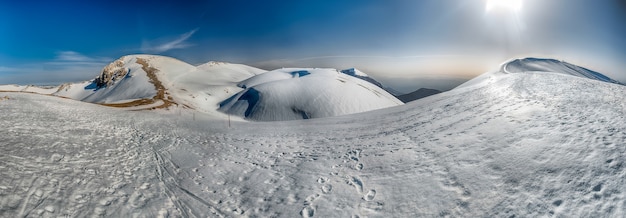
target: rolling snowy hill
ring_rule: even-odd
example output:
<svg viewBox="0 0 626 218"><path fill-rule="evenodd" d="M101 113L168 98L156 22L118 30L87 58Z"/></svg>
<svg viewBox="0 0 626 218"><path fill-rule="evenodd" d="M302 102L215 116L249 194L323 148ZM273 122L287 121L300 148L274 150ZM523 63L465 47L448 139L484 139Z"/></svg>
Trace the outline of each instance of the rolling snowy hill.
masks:
<svg viewBox="0 0 626 218"><path fill-rule="evenodd" d="M246 89L221 103L220 111L240 116L251 120L266 121L304 119L328 117L362 112L395 106L402 105L403 103L379 87L367 81L337 71L333 69L310 69L288 68L268 72L250 78L241 82L239 86Z"/></svg>
<svg viewBox="0 0 626 218"><path fill-rule="evenodd" d="M176 114L163 111L129 111L54 97L21 93L1 93L0 106L0 206L0 217L76 217L95 216L118 217L624 217L626 213L626 104L626 86L563 74L520 70L516 73L495 72L483 75L456 89L396 107L333 118L274 122L233 122L230 128L227 121L217 122L209 115Z"/></svg>

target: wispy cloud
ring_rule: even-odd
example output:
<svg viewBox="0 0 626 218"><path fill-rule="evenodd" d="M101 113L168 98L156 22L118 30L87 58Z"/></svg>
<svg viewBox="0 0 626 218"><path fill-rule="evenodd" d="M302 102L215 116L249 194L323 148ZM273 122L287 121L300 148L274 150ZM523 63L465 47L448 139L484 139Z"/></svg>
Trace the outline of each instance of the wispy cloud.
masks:
<svg viewBox="0 0 626 218"><path fill-rule="evenodd" d="M109 62L113 60L111 58L101 57L89 57L78 52L74 51L60 51L56 53L56 56L52 63L56 63L60 62L65 63L72 62L77 63L75 62L84 63L96 63Z"/></svg>
<svg viewBox="0 0 626 218"><path fill-rule="evenodd" d="M0 73L9 73L18 72L22 70L19 68L12 67L0 66Z"/></svg>
<svg viewBox="0 0 626 218"><path fill-rule="evenodd" d="M142 52L151 53L162 53L170 50L177 49L187 48L188 47L193 46L193 44L187 43L187 40L194 34L199 30L197 28L190 31L176 37L176 38L172 39L149 41L143 41L141 49Z"/></svg>
<svg viewBox="0 0 626 218"><path fill-rule="evenodd" d="M88 57L77 52L73 51L59 51L61 52L57 52L57 55L56 60L61 61L73 61L78 62L93 61L93 58Z"/></svg>
<svg viewBox="0 0 626 218"><path fill-rule="evenodd" d="M111 58L101 57L91 57L75 51L60 51L56 53L55 58L49 61L25 64L16 66L0 66L0 84L32 84L45 85L58 84L68 82L85 81L95 78L102 68L112 60Z"/></svg>

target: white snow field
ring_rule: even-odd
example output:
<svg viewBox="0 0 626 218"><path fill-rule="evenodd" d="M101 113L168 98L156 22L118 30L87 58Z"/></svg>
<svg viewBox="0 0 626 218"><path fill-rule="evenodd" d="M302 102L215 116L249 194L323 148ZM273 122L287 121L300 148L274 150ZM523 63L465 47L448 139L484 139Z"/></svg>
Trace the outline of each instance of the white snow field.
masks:
<svg viewBox="0 0 626 218"><path fill-rule="evenodd" d="M172 110L131 111L48 96L13 92L0 93L0 113L0 217L326 217L626 217L626 86L562 74L539 72L504 73L496 72L483 75L457 89L418 100L405 105L363 113L327 118L273 122L232 122L229 128L228 121L188 109Z"/></svg>

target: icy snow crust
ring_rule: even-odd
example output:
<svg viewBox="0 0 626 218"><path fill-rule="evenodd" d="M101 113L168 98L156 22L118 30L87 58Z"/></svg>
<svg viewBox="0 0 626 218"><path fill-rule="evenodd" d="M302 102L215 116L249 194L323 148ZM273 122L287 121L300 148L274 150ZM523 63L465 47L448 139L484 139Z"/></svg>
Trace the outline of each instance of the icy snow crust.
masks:
<svg viewBox="0 0 626 218"><path fill-rule="evenodd" d="M220 104L220 111L257 121L270 121L304 119L327 117L363 112L401 105L404 104L390 94L378 87L364 80L341 73L334 69L285 68L264 73L250 78L239 83L238 86L245 89Z"/></svg>
<svg viewBox="0 0 626 218"><path fill-rule="evenodd" d="M0 102L0 206L0 217L79 217L94 216L117 217L445 217L626 217L626 107L625 86L561 74L531 72L510 74L498 73L487 74L463 87L396 107L353 115L302 121L276 122L232 122L229 129L228 121L186 111L179 114L168 111L128 111L53 97L21 93L1 93L9 98Z"/></svg>

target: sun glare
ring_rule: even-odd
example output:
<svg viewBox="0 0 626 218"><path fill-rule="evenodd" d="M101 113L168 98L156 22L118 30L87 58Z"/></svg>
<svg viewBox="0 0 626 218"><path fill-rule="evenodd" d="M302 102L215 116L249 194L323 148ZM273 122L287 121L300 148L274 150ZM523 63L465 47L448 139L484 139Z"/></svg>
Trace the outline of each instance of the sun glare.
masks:
<svg viewBox="0 0 626 218"><path fill-rule="evenodd" d="M522 0L487 0L486 3L486 8L485 8L487 12L494 11L506 11L519 12L522 8Z"/></svg>

